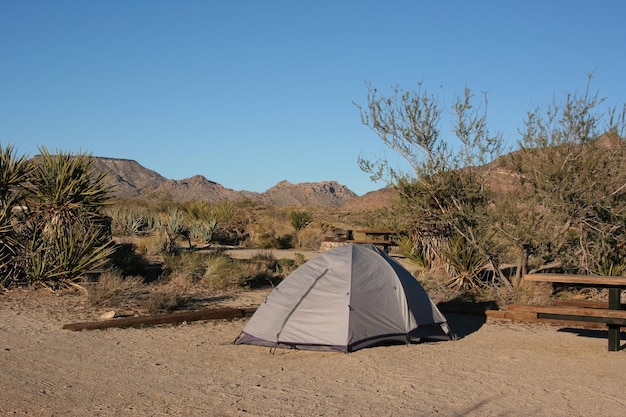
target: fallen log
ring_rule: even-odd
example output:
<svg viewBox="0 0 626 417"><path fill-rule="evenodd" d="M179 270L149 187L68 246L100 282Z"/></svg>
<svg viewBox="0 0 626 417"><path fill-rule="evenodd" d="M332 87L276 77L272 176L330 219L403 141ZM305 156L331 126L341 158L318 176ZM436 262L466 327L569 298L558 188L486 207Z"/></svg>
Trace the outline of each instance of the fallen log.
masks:
<svg viewBox="0 0 626 417"><path fill-rule="evenodd" d="M203 320L242 318L251 316L256 310L256 308L218 308L193 311L187 311L147 316L125 317L93 322L71 323L63 325L63 329L72 331L93 330L111 328L150 326L162 324L171 324Z"/></svg>

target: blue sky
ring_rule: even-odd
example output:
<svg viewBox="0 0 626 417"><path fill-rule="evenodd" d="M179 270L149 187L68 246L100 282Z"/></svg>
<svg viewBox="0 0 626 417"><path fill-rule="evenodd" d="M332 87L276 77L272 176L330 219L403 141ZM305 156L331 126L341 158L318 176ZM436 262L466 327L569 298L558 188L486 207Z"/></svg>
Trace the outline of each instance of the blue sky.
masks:
<svg viewBox="0 0 626 417"><path fill-rule="evenodd" d="M89 0L0 0L0 144L15 144L19 154L37 155L37 147L134 160L170 179L182 179L198 174L235 190L265 191L283 179L293 183L337 180L360 195L385 185L373 182L357 165L357 157L398 159L361 121L354 103L366 104L367 82L384 91L395 85L414 90L418 82L447 105L468 86L476 93L488 92L490 130L500 131L513 149L526 112L534 105L546 105L563 92L583 92L589 73L594 72L593 86L612 106L626 102L625 2L620 0L580 1L433 1L333 1ZM443 135L452 138L449 125L442 124Z"/></svg>

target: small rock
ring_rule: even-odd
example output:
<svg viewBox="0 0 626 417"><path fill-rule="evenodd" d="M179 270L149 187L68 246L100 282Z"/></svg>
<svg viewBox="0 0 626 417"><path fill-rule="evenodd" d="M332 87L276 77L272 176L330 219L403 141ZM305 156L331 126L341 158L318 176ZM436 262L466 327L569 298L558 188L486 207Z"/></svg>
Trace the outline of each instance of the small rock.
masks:
<svg viewBox="0 0 626 417"><path fill-rule="evenodd" d="M111 319L116 317L116 312L114 311L108 311L100 316L101 319Z"/></svg>

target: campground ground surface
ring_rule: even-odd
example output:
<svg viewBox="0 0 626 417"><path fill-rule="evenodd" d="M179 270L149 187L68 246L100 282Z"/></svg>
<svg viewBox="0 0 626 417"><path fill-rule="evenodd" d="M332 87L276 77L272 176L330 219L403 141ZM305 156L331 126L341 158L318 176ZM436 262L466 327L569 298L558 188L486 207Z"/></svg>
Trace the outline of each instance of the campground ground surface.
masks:
<svg viewBox="0 0 626 417"><path fill-rule="evenodd" d="M272 355L266 347L231 345L245 324L245 319L195 322L183 325L73 332L61 328L66 323L94 320L103 312L87 308L81 296L56 296L44 291L16 290L0 296L0 415L27 416L442 416L622 416L626 411L626 392L623 387L626 370L626 351L607 352L606 332L566 329L548 325L490 320L474 316L448 315L450 325L460 338L456 341L364 349L351 354L280 350ZM269 292L264 290L239 293L216 299L215 306L257 306Z"/></svg>

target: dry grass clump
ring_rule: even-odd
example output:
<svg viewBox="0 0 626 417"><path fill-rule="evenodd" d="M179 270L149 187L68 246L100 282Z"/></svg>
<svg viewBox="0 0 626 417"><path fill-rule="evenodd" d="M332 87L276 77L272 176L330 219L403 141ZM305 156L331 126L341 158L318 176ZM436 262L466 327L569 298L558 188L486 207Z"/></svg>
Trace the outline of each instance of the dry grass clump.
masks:
<svg viewBox="0 0 626 417"><path fill-rule="evenodd" d="M191 292L192 284L182 275L175 275L165 282L155 284L147 297L140 306L148 313L170 312L177 309L185 305L191 299Z"/></svg>
<svg viewBox="0 0 626 417"><path fill-rule="evenodd" d="M448 277L443 270L435 269L429 270L420 270L413 272L413 274L435 304L436 304L461 298L464 294L462 292L455 288L450 287L446 282Z"/></svg>
<svg viewBox="0 0 626 417"><path fill-rule="evenodd" d="M274 248L277 249L287 249L292 247L294 239L293 230L289 224L286 213L277 209L273 208L263 212L257 213L257 217L254 222L247 225L247 231L248 235L246 245L250 247L256 247L266 249Z"/></svg>
<svg viewBox="0 0 626 417"><path fill-rule="evenodd" d="M97 280L97 281L85 284L87 295L87 299L90 305L100 307L119 307L127 304L132 300L138 299L145 291L145 286L141 277L133 276L124 278L118 273L109 270L102 273Z"/></svg>
<svg viewBox="0 0 626 417"><path fill-rule="evenodd" d="M222 254L209 257L206 262L204 271L201 278L201 282L207 289L215 291L239 289L244 284L246 276L246 272L242 263Z"/></svg>
<svg viewBox="0 0 626 417"><path fill-rule="evenodd" d="M183 306L190 298L190 283L183 277L176 275L168 280L147 285L143 282L143 278L138 276L124 277L115 271L109 270L102 273L96 281L86 284L87 299L90 305L96 307L103 307L152 313L171 311Z"/></svg>
<svg viewBox="0 0 626 417"><path fill-rule="evenodd" d="M318 250L327 233L320 228L308 227L297 232L297 248L303 250Z"/></svg>
<svg viewBox="0 0 626 417"><path fill-rule="evenodd" d="M494 300L501 308L510 304L548 305L552 303L552 288L550 284L545 285L541 283L531 283L523 282L516 286L499 286L501 287L488 286L484 286L476 296L477 299L484 300Z"/></svg>
<svg viewBox="0 0 626 417"><path fill-rule="evenodd" d="M214 291L230 290L239 288L244 284L246 275L245 270L241 262L233 259L222 252L186 252L165 256L164 260L165 268L165 277L175 277L178 282L185 282L191 284L198 285L205 290Z"/></svg>
<svg viewBox="0 0 626 417"><path fill-rule="evenodd" d="M444 268L432 268L428 269L418 268L413 274L435 303L457 300L463 300L477 302L493 302L501 308L514 304L548 305L552 303L552 288L549 284L522 282L509 286L499 285L501 286L485 285L478 287L470 293L457 287L451 287L448 282L449 277Z"/></svg>
<svg viewBox="0 0 626 417"><path fill-rule="evenodd" d="M300 266L306 262L305 256L300 253L295 253L295 259L284 258L276 259L271 251L259 251L249 259L243 262L246 272L246 277L245 287L250 288L260 287L269 285L273 286L277 285L280 281Z"/></svg>

